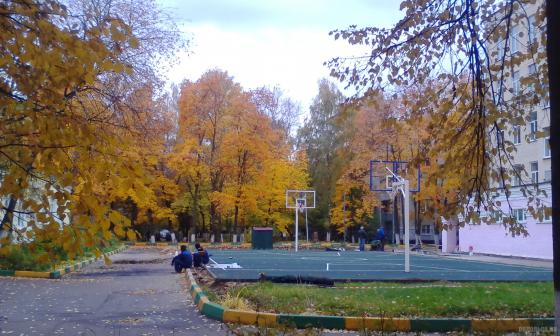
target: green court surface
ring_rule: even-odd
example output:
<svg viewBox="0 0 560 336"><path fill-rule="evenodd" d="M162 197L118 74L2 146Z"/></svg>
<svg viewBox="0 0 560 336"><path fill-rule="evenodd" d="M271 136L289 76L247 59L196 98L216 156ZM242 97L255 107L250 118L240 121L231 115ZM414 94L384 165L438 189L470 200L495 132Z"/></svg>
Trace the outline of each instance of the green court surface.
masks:
<svg viewBox="0 0 560 336"><path fill-rule="evenodd" d="M437 280L460 281L552 281L552 270L545 268L466 260L432 255L423 255L411 254L410 259L411 268L409 273L404 273L404 254L388 252L368 252L346 251L339 252L263 250L220 250L210 251L211 260L208 268L216 279L226 281L254 281L259 278L259 274L263 273L267 276L295 276L324 278L336 281L408 281L421 280L432 281Z"/></svg>

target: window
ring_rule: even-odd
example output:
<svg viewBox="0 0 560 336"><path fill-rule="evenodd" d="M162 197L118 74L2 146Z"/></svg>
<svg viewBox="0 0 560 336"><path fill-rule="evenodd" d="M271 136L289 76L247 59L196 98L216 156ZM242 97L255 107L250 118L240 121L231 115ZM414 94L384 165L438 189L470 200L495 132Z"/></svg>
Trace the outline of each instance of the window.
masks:
<svg viewBox="0 0 560 336"><path fill-rule="evenodd" d="M532 76L537 74L536 68L536 64L534 63L533 63L528 66L528 71L529 75L531 75Z"/></svg>
<svg viewBox="0 0 560 336"><path fill-rule="evenodd" d="M497 56L498 60L500 60L503 58L505 51L506 44L504 40L500 39L497 44L497 46L496 50L498 55Z"/></svg>
<svg viewBox="0 0 560 336"><path fill-rule="evenodd" d="M502 211L500 210L496 211L492 211L490 214L490 216L493 222L496 223L501 223L502 221Z"/></svg>
<svg viewBox="0 0 560 336"><path fill-rule="evenodd" d="M513 209L513 214L512 212L513 218L514 218L519 222L525 222L526 220L526 210L524 209Z"/></svg>
<svg viewBox="0 0 560 336"><path fill-rule="evenodd" d="M429 234L433 233L431 231L431 225L427 224L423 225L422 224L421 230L421 234Z"/></svg>
<svg viewBox="0 0 560 336"><path fill-rule="evenodd" d="M538 162L536 161L530 163L531 171L531 181L534 185L535 184L539 182L538 175Z"/></svg>
<svg viewBox="0 0 560 336"><path fill-rule="evenodd" d="M531 77L531 80L534 81L538 80L536 66L537 65L533 63L528 66L528 69L529 77ZM527 89L529 93L534 93L535 91L535 83L533 82L529 84L528 85Z"/></svg>
<svg viewBox="0 0 560 336"><path fill-rule="evenodd" d="M514 126L513 129L513 143L516 145L521 143L521 127L519 126Z"/></svg>
<svg viewBox="0 0 560 336"><path fill-rule="evenodd" d="M544 173L544 177L543 182L550 182L551 180L551 170L545 170Z"/></svg>
<svg viewBox="0 0 560 336"><path fill-rule="evenodd" d="M519 40L519 36L520 32L518 28L519 27L514 26L512 27L511 28L510 42L511 48L511 54L516 53L520 51L519 48L520 45Z"/></svg>
<svg viewBox="0 0 560 336"><path fill-rule="evenodd" d="M513 186L521 186L522 184L522 180L521 175L524 169L523 165L516 165L514 166L513 177Z"/></svg>
<svg viewBox="0 0 560 336"><path fill-rule="evenodd" d="M531 44L537 41L537 29L538 27L536 25L536 15L531 15L528 19L528 40L529 44Z"/></svg>
<svg viewBox="0 0 560 336"><path fill-rule="evenodd" d="M520 76L519 71L514 71L512 75L512 82L513 80L512 91L513 95L517 96L520 92Z"/></svg>
<svg viewBox="0 0 560 336"><path fill-rule="evenodd" d="M544 86L543 88L544 90L542 102L542 104L544 108L548 108L550 107L549 90L548 86Z"/></svg>
<svg viewBox="0 0 560 336"><path fill-rule="evenodd" d="M544 128L545 135L544 142L544 158L549 158L551 157L550 140L550 129L551 128L548 127Z"/></svg>
<svg viewBox="0 0 560 336"><path fill-rule="evenodd" d="M497 133L497 147L499 148L503 148L504 146L504 130L498 130Z"/></svg>
<svg viewBox="0 0 560 336"><path fill-rule="evenodd" d="M504 167L500 167L499 184L501 188L505 188L506 183L505 179L507 179L507 172L505 168Z"/></svg>
<svg viewBox="0 0 560 336"><path fill-rule="evenodd" d="M535 141L536 139L536 134L538 125L537 122L537 112L531 112L530 115L530 131L529 140L531 141Z"/></svg>

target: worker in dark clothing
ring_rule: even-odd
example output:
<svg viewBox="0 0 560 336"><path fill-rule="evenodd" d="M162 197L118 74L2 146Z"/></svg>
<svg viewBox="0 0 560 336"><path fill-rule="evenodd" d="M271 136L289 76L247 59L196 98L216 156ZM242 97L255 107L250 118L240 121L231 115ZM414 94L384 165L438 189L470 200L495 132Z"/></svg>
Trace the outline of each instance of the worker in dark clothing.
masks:
<svg viewBox="0 0 560 336"><path fill-rule="evenodd" d="M365 245L367 238L367 234L363 226L361 226L358 232L359 245L359 249L360 251L364 251L365 249Z"/></svg>
<svg viewBox="0 0 560 336"><path fill-rule="evenodd" d="M385 231L383 227L382 226L377 229L377 231L373 241L372 242L371 246L371 250L382 251L384 251L385 237Z"/></svg>
<svg viewBox="0 0 560 336"><path fill-rule="evenodd" d="M209 263L209 255L207 251L199 244L201 243L197 243L196 242L195 247L197 251L193 253L193 261L194 267L200 267Z"/></svg>
<svg viewBox="0 0 560 336"><path fill-rule="evenodd" d="M174 266L175 270L177 273L181 273L183 269L190 268L192 267L193 259L191 252L188 250L186 245L181 245L180 249L181 249L180 253L172 259L171 265Z"/></svg>

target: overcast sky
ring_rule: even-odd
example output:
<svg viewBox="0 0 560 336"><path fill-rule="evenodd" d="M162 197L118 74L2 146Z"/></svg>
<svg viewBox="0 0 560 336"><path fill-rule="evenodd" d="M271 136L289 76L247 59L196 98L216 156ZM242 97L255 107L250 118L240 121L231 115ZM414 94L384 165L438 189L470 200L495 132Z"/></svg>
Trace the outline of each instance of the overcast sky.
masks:
<svg viewBox="0 0 560 336"><path fill-rule="evenodd" d="M345 28L350 25L388 27L397 22L400 17L400 0L222 0L158 0L164 7L170 10L182 29L191 39L190 55L180 55L180 61L169 74L169 80L179 84L184 78L196 80L207 70L217 68L228 71L246 90L265 85L271 87L275 85L281 87L288 96L301 103L303 110L307 110L317 92L317 81L323 77L328 77L329 71L322 63L336 56L362 55L365 51L363 48L352 46L342 41L335 41L327 33L333 29Z"/></svg>

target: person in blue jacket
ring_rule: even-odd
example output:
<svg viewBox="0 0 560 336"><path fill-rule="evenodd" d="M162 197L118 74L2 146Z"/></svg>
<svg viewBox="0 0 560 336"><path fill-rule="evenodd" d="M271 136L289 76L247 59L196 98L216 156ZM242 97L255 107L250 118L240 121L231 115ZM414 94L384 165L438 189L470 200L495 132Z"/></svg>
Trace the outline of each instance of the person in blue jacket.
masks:
<svg viewBox="0 0 560 336"><path fill-rule="evenodd" d="M181 245L180 250L181 248L181 252L176 256L172 259L171 265L173 265L177 273L181 273L183 269L190 268L192 267L193 259L191 252L188 250L186 245Z"/></svg>
<svg viewBox="0 0 560 336"><path fill-rule="evenodd" d="M207 251L202 247L200 243L195 243L195 247L197 251L193 254L193 261L194 267L200 267L209 263L209 255Z"/></svg>
<svg viewBox="0 0 560 336"><path fill-rule="evenodd" d="M383 226L380 226L377 230L375 237L372 243L372 250L384 251L385 237L385 231Z"/></svg>

